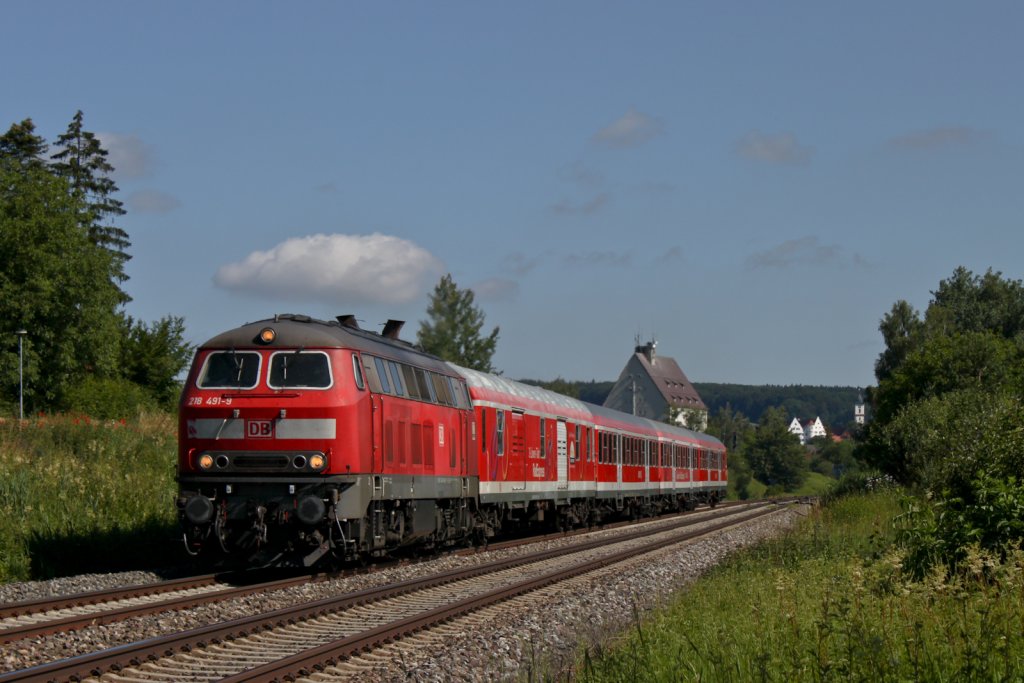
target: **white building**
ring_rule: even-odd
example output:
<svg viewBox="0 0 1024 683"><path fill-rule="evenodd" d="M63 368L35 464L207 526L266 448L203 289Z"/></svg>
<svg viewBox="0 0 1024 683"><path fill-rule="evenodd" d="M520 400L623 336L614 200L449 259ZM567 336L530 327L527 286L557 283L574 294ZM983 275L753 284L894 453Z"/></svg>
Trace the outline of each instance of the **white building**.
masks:
<svg viewBox="0 0 1024 683"><path fill-rule="evenodd" d="M825 428L819 417L817 417L812 421L808 421L804 426L805 440L808 441L815 438L828 436Z"/></svg>
<svg viewBox="0 0 1024 683"><path fill-rule="evenodd" d="M789 432L798 436L802 445L815 438L828 436L826 430L819 417L802 424L799 419L794 417L788 429Z"/></svg>
<svg viewBox="0 0 1024 683"><path fill-rule="evenodd" d="M806 439L804 430L798 418L794 417L788 429L789 432L795 434L799 439L802 446L805 443Z"/></svg>
<svg viewBox="0 0 1024 683"><path fill-rule="evenodd" d="M859 425L864 425L866 420L865 404L862 396L858 396L858 401L854 407L854 414L855 422Z"/></svg>

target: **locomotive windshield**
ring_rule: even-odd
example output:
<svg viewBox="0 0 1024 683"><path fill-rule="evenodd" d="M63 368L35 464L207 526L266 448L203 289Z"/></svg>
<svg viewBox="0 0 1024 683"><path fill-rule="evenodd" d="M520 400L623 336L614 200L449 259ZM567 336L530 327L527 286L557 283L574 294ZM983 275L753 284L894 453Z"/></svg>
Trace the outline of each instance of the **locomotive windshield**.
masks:
<svg viewBox="0 0 1024 683"><path fill-rule="evenodd" d="M332 383L328 356L322 352L307 352L296 351L292 352L276 353L271 357L268 384L271 388L328 388Z"/></svg>
<svg viewBox="0 0 1024 683"><path fill-rule="evenodd" d="M232 350L211 353L207 358L198 381L198 386L205 389L216 388L255 388L259 376L260 356L257 352L236 352Z"/></svg>

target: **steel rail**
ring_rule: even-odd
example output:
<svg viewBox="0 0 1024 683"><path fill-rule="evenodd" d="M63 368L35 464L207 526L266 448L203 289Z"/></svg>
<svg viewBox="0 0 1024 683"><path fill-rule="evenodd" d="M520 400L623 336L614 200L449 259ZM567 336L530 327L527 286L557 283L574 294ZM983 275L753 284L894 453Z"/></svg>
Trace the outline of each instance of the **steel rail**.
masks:
<svg viewBox="0 0 1024 683"><path fill-rule="evenodd" d="M110 609L84 613L60 618L16 625L0 630L0 643L7 643L25 638L76 630L88 626L112 623L138 616L169 611L176 611L211 603L267 591L279 590L308 583L316 579L306 576L233 587L227 586L223 589L185 595L166 599L120 607L112 600ZM198 587L214 585L215 581Z"/></svg>
<svg viewBox="0 0 1024 683"><path fill-rule="evenodd" d="M79 593L63 596L0 604L0 619L100 603L116 600L204 586L217 582L217 574L207 574L147 584L139 584Z"/></svg>

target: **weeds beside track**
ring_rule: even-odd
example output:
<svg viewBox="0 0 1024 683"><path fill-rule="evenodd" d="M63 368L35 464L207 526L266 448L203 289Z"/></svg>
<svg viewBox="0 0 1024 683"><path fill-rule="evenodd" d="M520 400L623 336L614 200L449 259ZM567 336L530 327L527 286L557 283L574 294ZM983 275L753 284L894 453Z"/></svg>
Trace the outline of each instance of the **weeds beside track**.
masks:
<svg viewBox="0 0 1024 683"><path fill-rule="evenodd" d="M664 611L636 624L635 632L620 642L590 647L580 658L580 679L588 682L632 680L649 681L707 680L724 681L887 681L1020 680L1024 673L1024 555L1019 552L1002 564L978 555L974 577L950 578L938 573L921 582L912 582L901 573L893 522L901 510L897 493L883 493L846 499L814 513L797 531L742 553L722 564Z"/></svg>

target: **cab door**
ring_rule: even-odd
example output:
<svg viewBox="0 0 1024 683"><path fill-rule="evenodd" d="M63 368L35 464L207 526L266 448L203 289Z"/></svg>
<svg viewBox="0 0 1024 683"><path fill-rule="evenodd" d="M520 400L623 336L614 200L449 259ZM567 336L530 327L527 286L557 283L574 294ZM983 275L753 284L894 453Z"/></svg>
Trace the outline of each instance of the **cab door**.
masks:
<svg viewBox="0 0 1024 683"><path fill-rule="evenodd" d="M371 430L372 434L371 457L371 472L376 473L383 473L384 455L383 433L384 431L384 400L382 396L371 392L370 398L371 404Z"/></svg>

